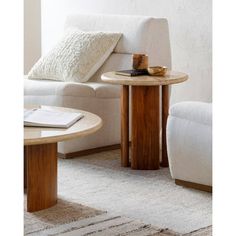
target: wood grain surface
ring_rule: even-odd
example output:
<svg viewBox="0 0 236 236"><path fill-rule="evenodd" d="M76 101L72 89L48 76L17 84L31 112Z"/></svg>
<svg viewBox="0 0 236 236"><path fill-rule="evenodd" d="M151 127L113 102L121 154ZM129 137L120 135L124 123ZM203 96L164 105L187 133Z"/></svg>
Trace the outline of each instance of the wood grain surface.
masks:
<svg viewBox="0 0 236 236"><path fill-rule="evenodd" d="M168 115L169 109L169 87L168 85L164 85L163 87L162 85L162 157L161 166L163 167L167 167L169 166L168 161L167 149L166 132L166 128Z"/></svg>
<svg viewBox="0 0 236 236"><path fill-rule="evenodd" d="M183 186L188 188L192 188L203 191L208 192L212 192L212 186L205 185L191 182L185 181L183 180L175 179L175 184L178 185Z"/></svg>
<svg viewBox="0 0 236 236"><path fill-rule="evenodd" d="M131 140L132 155L131 168L136 169L141 169L152 170L159 169L159 138L160 124L159 116L160 112L159 97L159 86L132 86L132 142Z"/></svg>
<svg viewBox="0 0 236 236"><path fill-rule="evenodd" d="M27 173L27 211L32 212L48 208L56 204L57 202L57 143L53 143L51 144L44 144L38 145L26 146Z"/></svg>
<svg viewBox="0 0 236 236"><path fill-rule="evenodd" d="M129 161L129 86L124 86L126 85L122 86L121 95L121 166L126 167L130 166Z"/></svg>

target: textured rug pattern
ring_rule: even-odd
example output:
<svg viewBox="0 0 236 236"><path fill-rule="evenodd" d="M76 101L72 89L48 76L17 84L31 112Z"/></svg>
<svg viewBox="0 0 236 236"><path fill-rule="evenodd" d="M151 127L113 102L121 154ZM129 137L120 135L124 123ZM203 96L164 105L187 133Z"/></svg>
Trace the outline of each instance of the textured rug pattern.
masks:
<svg viewBox="0 0 236 236"><path fill-rule="evenodd" d="M41 231L35 232L28 235L33 236L44 236L48 235L53 236L86 236L90 235L95 236L180 236L183 234L179 234L168 229L161 229L144 223L140 221L131 219L126 217L110 215L109 213L83 219L66 224L61 225L48 229ZM206 227L208 228L201 229L196 232L189 233L183 236L208 236L212 235L211 227Z"/></svg>
<svg viewBox="0 0 236 236"><path fill-rule="evenodd" d="M67 200L58 199L58 203L54 206L45 210L38 211L33 213L26 212L26 208L24 214L24 234L27 235L37 234L46 229L53 228L53 227L81 219L85 218L90 217L104 213L104 211L97 210L89 207L84 206L80 204L75 203L66 201ZM25 198L25 207L26 205L26 196Z"/></svg>
<svg viewBox="0 0 236 236"><path fill-rule="evenodd" d="M43 231L30 234L30 236L43 236L47 235L54 236L58 235L65 236L84 236L88 235L101 236L116 236L120 235L129 236L146 236L150 235L175 236L181 235L167 229L160 229L144 223L140 221L131 219L126 217L116 216L105 214L85 219L73 222L59 226Z"/></svg>
<svg viewBox="0 0 236 236"><path fill-rule="evenodd" d="M129 168L124 168L120 167L120 150L113 150L73 159L59 160L59 194L69 201L75 202L114 214L119 216L123 216L138 220L162 228L167 228L183 234L191 232L211 225L212 205L212 196L208 193L196 190L184 188L175 184L170 175L168 168L152 171L133 170Z"/></svg>

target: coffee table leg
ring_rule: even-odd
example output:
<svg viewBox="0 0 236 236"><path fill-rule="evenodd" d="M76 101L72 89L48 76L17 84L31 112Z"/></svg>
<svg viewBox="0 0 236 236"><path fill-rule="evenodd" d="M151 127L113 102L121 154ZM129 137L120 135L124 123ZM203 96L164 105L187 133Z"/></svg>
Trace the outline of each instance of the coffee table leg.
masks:
<svg viewBox="0 0 236 236"><path fill-rule="evenodd" d="M163 85L162 88L162 159L161 166L163 167L167 167L169 166L168 161L167 149L166 134L166 128L168 115L169 107L169 86L167 85Z"/></svg>
<svg viewBox="0 0 236 236"><path fill-rule="evenodd" d="M26 146L27 172L27 211L32 212L48 208L56 204L57 202L57 143L53 143L51 144L46 144L38 145Z"/></svg>
<svg viewBox="0 0 236 236"><path fill-rule="evenodd" d="M160 119L159 90L159 86L132 86L132 138L131 145L132 149L131 169L141 169L152 170L159 169L159 148L160 124Z"/></svg>
<svg viewBox="0 0 236 236"><path fill-rule="evenodd" d="M129 165L129 86L124 85L123 87L122 85L121 96L121 166L124 167L128 167Z"/></svg>

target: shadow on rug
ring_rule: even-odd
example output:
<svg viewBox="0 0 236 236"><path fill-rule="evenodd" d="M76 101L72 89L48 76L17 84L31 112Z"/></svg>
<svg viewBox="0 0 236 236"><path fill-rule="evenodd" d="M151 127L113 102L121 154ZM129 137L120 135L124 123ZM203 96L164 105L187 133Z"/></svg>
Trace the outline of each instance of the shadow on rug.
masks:
<svg viewBox="0 0 236 236"><path fill-rule="evenodd" d="M86 218L91 217L105 213L104 211L97 210L77 203L69 202L65 200L61 199L58 199L58 203L54 206L45 210L38 211L33 213L26 212L25 208L24 215L24 233L25 235L29 235L40 232L53 227L68 223L82 219ZM25 198L25 203L26 201L26 196Z"/></svg>

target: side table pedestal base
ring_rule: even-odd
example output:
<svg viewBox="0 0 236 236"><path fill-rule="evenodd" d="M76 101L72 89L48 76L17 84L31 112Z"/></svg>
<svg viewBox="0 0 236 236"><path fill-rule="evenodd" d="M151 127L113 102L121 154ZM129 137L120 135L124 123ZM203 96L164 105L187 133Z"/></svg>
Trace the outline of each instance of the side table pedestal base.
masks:
<svg viewBox="0 0 236 236"><path fill-rule="evenodd" d="M159 86L132 86L132 136L131 147L132 153L131 160L131 168L133 169L154 170L159 169L159 147L160 119L159 90Z"/></svg>

